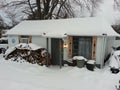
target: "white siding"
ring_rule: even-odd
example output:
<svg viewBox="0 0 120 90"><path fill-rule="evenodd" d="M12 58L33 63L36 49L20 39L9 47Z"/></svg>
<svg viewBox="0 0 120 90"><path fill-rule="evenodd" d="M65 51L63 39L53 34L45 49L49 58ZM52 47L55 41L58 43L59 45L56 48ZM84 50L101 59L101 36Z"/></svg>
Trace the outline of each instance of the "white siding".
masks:
<svg viewBox="0 0 120 90"><path fill-rule="evenodd" d="M45 37L36 36L32 36L32 43L40 46L44 48L47 48L47 42ZM17 39L19 39L17 35L9 35L8 37L8 41L9 47L12 47L18 44L19 44L19 40ZM51 54L51 39L49 39L49 45L48 43L49 47L49 50L48 50Z"/></svg>
<svg viewBox="0 0 120 90"><path fill-rule="evenodd" d="M45 38L38 36L32 36L32 43L33 43L40 46L44 48L46 48L46 38Z"/></svg>
<svg viewBox="0 0 120 90"><path fill-rule="evenodd" d="M19 43L18 38L18 36L16 35L10 35L12 36L8 36L8 43L9 47L12 47L18 44Z"/></svg>
<svg viewBox="0 0 120 90"><path fill-rule="evenodd" d="M63 48L63 60L69 61L68 54L68 48ZM63 40L63 44L64 43L68 44L68 38L64 38Z"/></svg>
<svg viewBox="0 0 120 90"><path fill-rule="evenodd" d="M32 43L40 46L44 48L47 48L47 41L45 37L37 36L32 36ZM49 45L48 43L49 47L48 50L50 54L51 52L51 39L47 39L49 40Z"/></svg>
<svg viewBox="0 0 120 90"><path fill-rule="evenodd" d="M96 64L100 64L102 69L103 66L106 52L107 38L105 37L98 37L97 39L97 43L96 56Z"/></svg>

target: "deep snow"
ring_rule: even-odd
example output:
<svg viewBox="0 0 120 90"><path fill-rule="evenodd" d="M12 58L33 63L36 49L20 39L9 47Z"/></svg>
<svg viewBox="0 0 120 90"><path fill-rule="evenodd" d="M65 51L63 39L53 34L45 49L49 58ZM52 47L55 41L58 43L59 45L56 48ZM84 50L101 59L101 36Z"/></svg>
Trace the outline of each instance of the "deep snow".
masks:
<svg viewBox="0 0 120 90"><path fill-rule="evenodd" d="M61 70L58 66L52 66L48 67L35 65L27 63L20 63L9 61L4 60L1 54L0 63L0 90L116 90L115 85L118 85L118 82L120 78L120 73L116 74L111 74L107 65L104 69L98 69L96 68L93 72L88 70L85 68L70 67L65 65Z"/></svg>

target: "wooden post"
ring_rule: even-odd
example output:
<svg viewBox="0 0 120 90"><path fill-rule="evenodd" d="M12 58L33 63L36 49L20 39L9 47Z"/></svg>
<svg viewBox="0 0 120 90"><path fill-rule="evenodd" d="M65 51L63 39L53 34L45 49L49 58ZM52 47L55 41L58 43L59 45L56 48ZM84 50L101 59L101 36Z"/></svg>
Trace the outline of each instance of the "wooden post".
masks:
<svg viewBox="0 0 120 90"><path fill-rule="evenodd" d="M72 44L73 40L72 36L68 36L68 57L71 58L72 58Z"/></svg>
<svg viewBox="0 0 120 90"><path fill-rule="evenodd" d="M18 40L20 44L21 42L21 36L18 36Z"/></svg>
<svg viewBox="0 0 120 90"><path fill-rule="evenodd" d="M96 60L96 49L97 37L95 35L92 39L92 59L95 60Z"/></svg>
<svg viewBox="0 0 120 90"><path fill-rule="evenodd" d="M29 43L32 43L32 36L29 36Z"/></svg>

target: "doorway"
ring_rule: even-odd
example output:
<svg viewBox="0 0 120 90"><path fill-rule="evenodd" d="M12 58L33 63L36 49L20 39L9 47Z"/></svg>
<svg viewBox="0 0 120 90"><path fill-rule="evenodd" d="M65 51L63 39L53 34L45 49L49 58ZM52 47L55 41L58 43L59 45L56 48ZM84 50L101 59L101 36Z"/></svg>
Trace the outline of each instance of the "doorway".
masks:
<svg viewBox="0 0 120 90"><path fill-rule="evenodd" d="M51 64L54 65L58 65L62 64L63 60L63 49L62 45L63 47L63 43L62 39L54 38L52 38L51 41Z"/></svg>

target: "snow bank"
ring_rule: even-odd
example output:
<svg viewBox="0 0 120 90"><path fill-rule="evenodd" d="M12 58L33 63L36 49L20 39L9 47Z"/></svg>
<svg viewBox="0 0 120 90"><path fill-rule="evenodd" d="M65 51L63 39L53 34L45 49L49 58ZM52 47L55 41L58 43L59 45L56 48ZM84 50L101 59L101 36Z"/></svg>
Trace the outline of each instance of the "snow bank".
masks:
<svg viewBox="0 0 120 90"><path fill-rule="evenodd" d="M93 72L90 71L85 68L81 68L73 67L66 66L61 69L57 66L43 67L37 65L26 63L22 63L22 64L14 62L4 60L4 59L0 57L0 90L116 90L115 85L117 85L120 78L120 73L119 73L115 75L110 73L109 71L109 67L107 66L103 69L102 70L98 69L94 69L96 70Z"/></svg>

